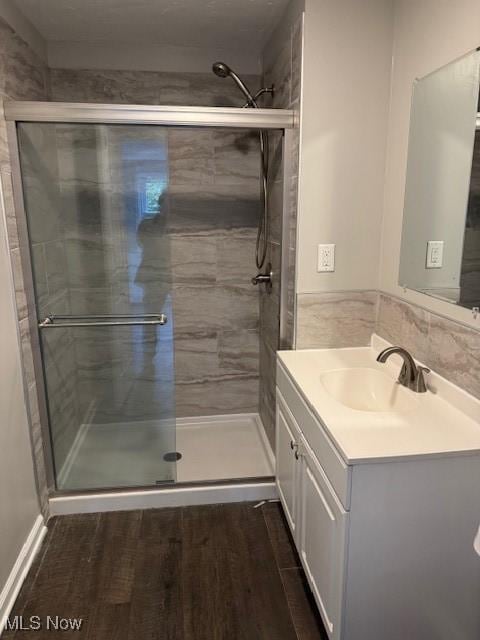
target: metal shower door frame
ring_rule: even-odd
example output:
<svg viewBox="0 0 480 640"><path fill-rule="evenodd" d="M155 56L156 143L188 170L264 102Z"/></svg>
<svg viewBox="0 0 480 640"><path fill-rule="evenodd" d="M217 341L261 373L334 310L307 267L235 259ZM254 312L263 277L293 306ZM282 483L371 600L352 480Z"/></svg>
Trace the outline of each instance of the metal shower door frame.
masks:
<svg viewBox="0 0 480 640"><path fill-rule="evenodd" d="M17 125L23 122L140 125L203 128L239 128L283 131L283 200L280 287L279 349L285 345L288 307L287 290L289 239L289 208L290 188L293 168L292 157L294 128L298 127L298 113L293 109L252 109L225 107L207 107L72 103L31 101L5 101L4 108L12 172L13 195L19 242L24 287L28 302L34 299L33 273L23 192ZM38 330L40 322L35 305L27 302L31 345L46 472L47 487L50 494L57 493L51 434L49 424L46 389ZM22 357L25 399L30 425L32 421L28 384ZM31 431L32 452L35 448ZM36 477L39 496L41 488ZM149 489L153 487L149 486L134 489ZM84 489L79 493L88 493Z"/></svg>
<svg viewBox="0 0 480 640"><path fill-rule="evenodd" d="M294 127L294 111L282 109L251 109L226 107L206 107L106 104L28 101L5 101L4 106L5 120L15 122L89 123L94 124L127 124L208 127L266 129L286 130Z"/></svg>

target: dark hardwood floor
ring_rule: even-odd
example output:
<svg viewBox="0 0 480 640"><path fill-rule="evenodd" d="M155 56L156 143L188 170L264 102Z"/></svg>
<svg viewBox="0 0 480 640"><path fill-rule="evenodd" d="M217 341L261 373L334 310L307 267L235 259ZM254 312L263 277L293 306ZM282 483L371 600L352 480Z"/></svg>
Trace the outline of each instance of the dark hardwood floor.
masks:
<svg viewBox="0 0 480 640"><path fill-rule="evenodd" d="M23 624L28 626L31 616L39 616L43 626L40 630L6 631L1 640L24 638L52 638L56 631L46 628L47 616L84 619L80 630L60 632L63 638L84 638L91 640L322 640L326 637L278 503L268 503L256 509L249 503L69 516L51 519L46 539L26 580L10 617L23 616Z"/></svg>

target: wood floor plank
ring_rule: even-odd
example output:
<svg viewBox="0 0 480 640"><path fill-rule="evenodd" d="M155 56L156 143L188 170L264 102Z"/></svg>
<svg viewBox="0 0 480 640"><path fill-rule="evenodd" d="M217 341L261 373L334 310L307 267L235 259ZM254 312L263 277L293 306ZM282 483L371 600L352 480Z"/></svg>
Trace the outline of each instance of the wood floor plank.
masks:
<svg viewBox="0 0 480 640"><path fill-rule="evenodd" d="M87 620L92 608L93 587L95 572L95 562L92 562L100 518L98 515L77 515L58 519L53 537L43 559L41 567L22 614L27 618L38 615L43 623L42 629L34 632L36 640L45 640L52 637L52 631L47 629L45 623L48 616L58 616L66 618L80 618ZM85 638L87 626L83 626L80 632L64 632L63 637ZM17 631L14 638L32 638L32 631Z"/></svg>
<svg viewBox="0 0 480 640"><path fill-rule="evenodd" d="M137 548L137 560L135 568L135 580L131 603L127 638L131 640L183 640L183 620L181 566L181 556L182 550L181 529L182 513L178 508L144 512L140 537Z"/></svg>
<svg viewBox="0 0 480 640"><path fill-rule="evenodd" d="M268 640L273 637L279 640L296 640L296 635L289 613L284 591L267 528L262 513L249 504L245 504L240 508L236 505L228 505L226 509L226 515L230 522L229 536L232 540L232 548L236 549L236 563L237 587L249 588L247 592L254 607L255 616L258 638Z"/></svg>
<svg viewBox="0 0 480 640"><path fill-rule="evenodd" d="M97 553L101 550L98 558L96 570L96 585L97 599L101 599L105 603L114 605L127 603L131 601L137 557L137 549L142 520L142 512L138 510L105 513L101 515L100 528L100 534L97 539L99 548L96 549Z"/></svg>
<svg viewBox="0 0 480 640"><path fill-rule="evenodd" d="M114 604L108 604L104 602L99 602L89 617L89 622L86 636L87 640L128 640L128 634L130 615L130 603Z"/></svg>
<svg viewBox="0 0 480 640"><path fill-rule="evenodd" d="M226 545L225 524L222 507L217 504L204 507L192 507L184 510L182 533L183 544L182 563L183 613L184 617L184 640L218 640L226 638L225 626L231 629L230 638L240 638L235 620L230 614L233 591L231 577L229 573L220 569L226 556Z"/></svg>
<svg viewBox="0 0 480 640"><path fill-rule="evenodd" d="M181 542L182 529L181 525L182 509L178 508L164 508L162 509L149 509L142 512L142 521L140 533L140 538L154 542Z"/></svg>
<svg viewBox="0 0 480 640"><path fill-rule="evenodd" d="M240 640L295 640L296 636L288 611L288 607L266 527L261 511L254 509L251 504L215 506L207 512L202 508L196 511L184 510L184 564L183 568L184 592L185 640L225 640L233 638Z"/></svg>
<svg viewBox="0 0 480 640"><path fill-rule="evenodd" d="M261 507L263 515L265 519L278 567L281 569L296 567L300 567L300 560L294 546L280 502L268 502Z"/></svg>
<svg viewBox="0 0 480 640"><path fill-rule="evenodd" d="M299 640L327 640L328 637L323 625L321 618L315 603L304 573L302 568L292 568L281 571L281 574L290 611L297 634Z"/></svg>
<svg viewBox="0 0 480 640"><path fill-rule="evenodd" d="M80 631L62 632L62 637L88 640L324 640L318 615L300 568L278 569L297 560L279 505L255 509L252 504L234 504L68 516L55 519L15 606L13 614L28 616L79 618L85 620ZM37 640L47 640L53 636L46 628L36 631L16 631L3 635L8 640L33 637Z"/></svg>

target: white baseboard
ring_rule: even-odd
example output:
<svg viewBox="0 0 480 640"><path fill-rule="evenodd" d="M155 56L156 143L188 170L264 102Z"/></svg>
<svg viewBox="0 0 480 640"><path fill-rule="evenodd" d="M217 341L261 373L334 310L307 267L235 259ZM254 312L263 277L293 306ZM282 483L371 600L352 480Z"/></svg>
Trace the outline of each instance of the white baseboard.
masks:
<svg viewBox="0 0 480 640"><path fill-rule="evenodd" d="M6 582L0 594L0 635L2 634L8 617L12 609L19 592L47 531L43 517L39 514L21 550Z"/></svg>
<svg viewBox="0 0 480 640"><path fill-rule="evenodd" d="M74 514L170 507L188 506L276 499L278 496L275 482L252 482L243 483L216 485L209 485L165 488L156 490L143 490L103 493L96 493L55 497L48 500L51 516Z"/></svg>

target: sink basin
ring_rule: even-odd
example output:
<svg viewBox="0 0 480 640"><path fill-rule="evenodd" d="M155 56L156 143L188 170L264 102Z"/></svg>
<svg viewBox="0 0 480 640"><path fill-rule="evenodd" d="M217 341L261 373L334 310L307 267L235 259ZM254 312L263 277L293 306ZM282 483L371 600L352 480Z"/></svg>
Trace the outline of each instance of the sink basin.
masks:
<svg viewBox="0 0 480 640"><path fill-rule="evenodd" d="M340 403L354 410L370 412L404 412L413 409L418 401L411 392L383 372L373 368L358 368L331 370L321 374L320 379L327 392Z"/></svg>
<svg viewBox="0 0 480 640"><path fill-rule="evenodd" d="M304 429L312 427L307 407L318 420L331 442L347 465L359 464L374 460L379 461L405 460L419 456L440 456L471 452L480 455L480 401L433 372L428 375L429 390L425 393L416 393L396 383L401 366L401 358L394 356L385 364L376 363L377 354L390 345L374 334L371 347L285 351L278 352L277 387L285 399L298 392L308 406L296 405L297 419ZM313 428L309 436L318 448L323 446L320 431Z"/></svg>

